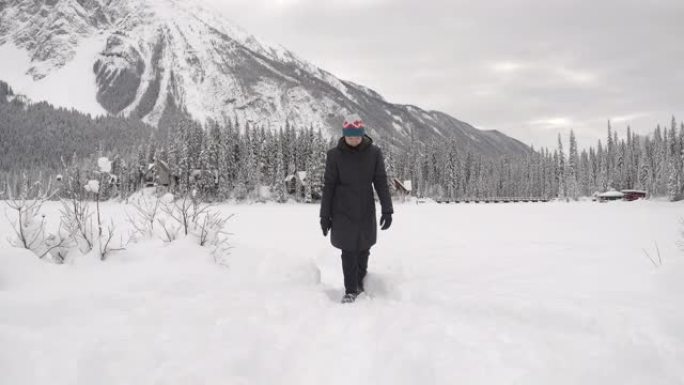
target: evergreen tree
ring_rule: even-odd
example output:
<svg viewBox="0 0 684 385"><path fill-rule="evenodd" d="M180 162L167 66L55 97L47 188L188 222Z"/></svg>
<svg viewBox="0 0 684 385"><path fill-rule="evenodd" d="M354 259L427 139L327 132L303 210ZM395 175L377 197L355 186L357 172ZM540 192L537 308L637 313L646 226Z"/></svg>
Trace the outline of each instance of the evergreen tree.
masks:
<svg viewBox="0 0 684 385"><path fill-rule="evenodd" d="M571 129L569 142L570 148L569 148L568 171L568 196L573 199L577 201L579 194L578 179L578 170L579 162L577 150L577 145L575 136L573 131Z"/></svg>
<svg viewBox="0 0 684 385"><path fill-rule="evenodd" d="M566 181L565 156L563 150L562 142L560 134L558 136L558 141L557 166L557 173L558 197L563 199L567 196Z"/></svg>
<svg viewBox="0 0 684 385"><path fill-rule="evenodd" d="M287 201L287 194L285 182L285 176L284 161L283 148L282 143L278 141L276 157L275 182L274 180L273 191L277 192L276 193L277 201L281 203Z"/></svg>

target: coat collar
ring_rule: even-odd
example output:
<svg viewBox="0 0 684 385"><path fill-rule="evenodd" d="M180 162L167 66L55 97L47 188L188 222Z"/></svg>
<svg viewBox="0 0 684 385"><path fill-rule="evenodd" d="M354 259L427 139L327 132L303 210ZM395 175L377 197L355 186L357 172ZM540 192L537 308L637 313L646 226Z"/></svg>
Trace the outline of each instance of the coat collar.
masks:
<svg viewBox="0 0 684 385"><path fill-rule="evenodd" d="M364 135L360 144L356 147L351 147L347 145L343 136L338 141L337 148L343 151L352 152L358 152L366 150L373 143L373 139L367 135Z"/></svg>

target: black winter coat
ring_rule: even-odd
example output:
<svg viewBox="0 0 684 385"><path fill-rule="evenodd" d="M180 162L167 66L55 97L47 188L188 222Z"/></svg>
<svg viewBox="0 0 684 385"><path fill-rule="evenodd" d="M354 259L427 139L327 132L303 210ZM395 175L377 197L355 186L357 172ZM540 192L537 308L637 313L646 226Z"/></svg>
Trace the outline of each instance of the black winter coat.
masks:
<svg viewBox="0 0 684 385"><path fill-rule="evenodd" d="M334 247L344 250L353 251L366 250L376 243L377 232L376 211L373 190L374 186L380 201L383 214L393 214L393 208L388 186L383 156L380 149L373 144L373 140L369 136L364 136L361 144L354 148L347 145L342 137L339 141L338 145L327 152L326 166L324 178L324 185L320 213L320 217L332 218L331 242Z"/></svg>

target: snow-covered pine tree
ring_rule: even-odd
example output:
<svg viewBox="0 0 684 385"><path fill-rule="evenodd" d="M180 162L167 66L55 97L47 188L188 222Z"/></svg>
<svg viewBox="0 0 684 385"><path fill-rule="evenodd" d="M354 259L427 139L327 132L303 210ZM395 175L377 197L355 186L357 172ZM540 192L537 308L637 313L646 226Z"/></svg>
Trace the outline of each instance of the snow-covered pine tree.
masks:
<svg viewBox="0 0 684 385"><path fill-rule="evenodd" d="M255 132L253 146L255 162L255 169L257 173L255 176L255 186L258 192L260 191L261 187L270 185L268 165L269 164L268 157L266 153L267 145L267 136L265 132L265 129L262 124ZM259 199L263 199L265 198L259 195Z"/></svg>
<svg viewBox="0 0 684 385"><path fill-rule="evenodd" d="M327 147L326 141L319 127L314 138L314 145L313 149L314 153L314 162L312 178L312 191L313 195L321 198L324 181L324 176L326 159Z"/></svg>
<svg viewBox="0 0 684 385"><path fill-rule="evenodd" d="M546 160L546 148L540 148L537 158L535 167L537 176L536 175L536 180L538 184L535 190L532 195L534 197L543 197L546 191L546 170L545 166Z"/></svg>
<svg viewBox="0 0 684 385"><path fill-rule="evenodd" d="M211 166L210 159L210 147L214 147L209 136L204 134L199 134L202 138L199 152L197 156L197 162L195 168L202 171L209 171Z"/></svg>
<svg viewBox="0 0 684 385"><path fill-rule="evenodd" d="M613 164L615 157L615 152L614 145L613 141L612 128L610 120L608 120L607 127L607 140L604 155L603 165L605 169L605 179L606 189L609 187L613 187Z"/></svg>
<svg viewBox="0 0 684 385"><path fill-rule="evenodd" d="M544 198L548 197L551 190L551 186L549 180L549 172L548 149L542 147L539 161L540 175L540 194L539 196Z"/></svg>
<svg viewBox="0 0 684 385"><path fill-rule="evenodd" d="M396 195L396 190L393 182L393 178L397 177L396 171L394 155L392 149L387 145L383 152L385 163L389 189L391 195Z"/></svg>
<svg viewBox="0 0 684 385"><path fill-rule="evenodd" d="M612 164L611 168L612 172L611 179L613 188L619 190L620 188L619 172L618 161L619 143L617 131L613 130L613 147Z"/></svg>
<svg viewBox="0 0 684 385"><path fill-rule="evenodd" d="M207 169L215 175L217 186L212 186L212 195L218 198L220 195L221 185L225 183L225 172L221 161L224 157L224 152L223 154L224 147L222 143L223 137L220 126L215 122L209 122L209 131L207 139L208 142L207 147L207 152L208 164Z"/></svg>
<svg viewBox="0 0 684 385"><path fill-rule="evenodd" d="M579 158L578 156L576 138L572 129L570 132L569 144L568 173L567 179L568 183L567 190L568 196L574 200L577 200L579 195L578 180L578 174Z"/></svg>
<svg viewBox="0 0 684 385"><path fill-rule="evenodd" d="M673 161L668 163L668 198L671 202L679 199L679 182L677 178L677 172L675 163Z"/></svg>
<svg viewBox="0 0 684 385"><path fill-rule="evenodd" d="M627 187L625 182L626 178L625 165L624 159L625 159L626 146L624 140L620 140L619 144L617 146L616 157L615 170L615 177L617 189L623 189Z"/></svg>
<svg viewBox="0 0 684 385"><path fill-rule="evenodd" d="M244 134L240 153L242 158L242 166L241 166L239 182L240 188L244 189L242 192L243 196L237 199L247 198L252 199L256 199L256 187L258 183L259 176L257 173L256 168L257 162L255 158L253 139L252 140L253 133L249 122L246 122L244 130Z"/></svg>
<svg viewBox="0 0 684 385"><path fill-rule="evenodd" d="M176 175L179 177L178 193L184 195L188 193L190 185L191 153L190 155L191 133L187 124L183 123L178 126L176 147L178 151Z"/></svg>
<svg viewBox="0 0 684 385"><path fill-rule="evenodd" d="M656 164L656 160L653 142L650 138L646 137L643 143L643 152L642 165L640 171L640 178L645 178L643 181L643 185L645 190L649 191L650 195L655 196L657 195L655 189L655 176L654 176Z"/></svg>
<svg viewBox="0 0 684 385"><path fill-rule="evenodd" d="M579 165L580 172L579 191L582 196L589 196L594 192L591 188L592 184L592 172L591 168L589 155L586 150L583 150L580 156L580 167Z"/></svg>
<svg viewBox="0 0 684 385"><path fill-rule="evenodd" d="M264 185L270 186L270 190L273 194L277 194L275 187L277 185L276 180L277 156L278 158L280 143L279 137L279 132L275 132L270 130L266 132L266 142L264 154L266 165L264 169Z"/></svg>
<svg viewBox="0 0 684 385"><path fill-rule="evenodd" d="M419 151L416 155L417 160L415 164L415 170L414 172L416 183L418 197L426 197L426 186L427 184L425 179L426 173L426 169L425 165L427 157L422 146L421 145Z"/></svg>
<svg viewBox="0 0 684 385"><path fill-rule="evenodd" d="M144 145L140 144L138 147L137 156L137 162L136 166L137 172L135 176L135 190L138 190L144 187L144 176L147 171L149 165L147 162L147 152Z"/></svg>
<svg viewBox="0 0 684 385"><path fill-rule="evenodd" d="M476 196L479 198L485 198L488 196L488 192L486 178L486 167L483 161L482 156L478 156L477 161L477 173L478 177L477 181Z"/></svg>
<svg viewBox="0 0 684 385"><path fill-rule="evenodd" d="M446 168L446 174L447 182L446 180L448 198L453 200L459 198L459 184L460 174L457 148L456 145L455 140L451 140L448 145ZM388 175L389 178L389 172Z"/></svg>
<svg viewBox="0 0 684 385"><path fill-rule="evenodd" d="M311 126L304 134L302 139L302 154L304 161L304 165L303 169L306 175L303 188L304 190L304 203L311 203L312 199L312 186L313 182L312 175L315 161L313 148L314 146L313 129Z"/></svg>
<svg viewBox="0 0 684 385"><path fill-rule="evenodd" d="M435 149L437 143L433 141L428 147L428 150L425 159L424 167L425 171L425 183L424 194L428 196L433 197L437 196L437 170L438 164L437 155L434 151L430 151L431 149Z"/></svg>
<svg viewBox="0 0 684 385"><path fill-rule="evenodd" d="M533 167L534 177L530 197L542 197L544 188L544 174L543 170L544 158L544 150L542 147L539 152L534 154L534 162Z"/></svg>
<svg viewBox="0 0 684 385"><path fill-rule="evenodd" d="M650 142L651 148L650 154L651 162L651 170L652 184L651 191L656 196L663 196L666 192L666 175L667 167L664 161L665 157L664 152L665 147L663 144L662 134L660 125L657 126L653 136L653 141Z"/></svg>
<svg viewBox="0 0 684 385"><path fill-rule="evenodd" d="M632 142L633 140L630 126L628 124L627 129L627 138L625 146L624 157L624 178L623 183L626 188L634 188L635 184L635 170L634 159L633 146Z"/></svg>
<svg viewBox="0 0 684 385"><path fill-rule="evenodd" d="M227 127L225 128L220 128L219 131L220 138L219 143L219 157L217 161L217 165L219 177L219 182L217 194L220 201L228 199L232 190L233 175L231 173L232 140L232 136Z"/></svg>
<svg viewBox="0 0 684 385"><path fill-rule="evenodd" d="M285 182L285 171L284 164L283 145L281 141L277 139L276 154L276 160L275 177L274 184L271 190L275 191L277 201L281 203L285 202L287 199L287 194ZM282 138L282 130L279 136L279 138Z"/></svg>
<svg viewBox="0 0 684 385"><path fill-rule="evenodd" d="M312 203L312 196L314 180L314 171L317 160L315 149L315 140L313 131L313 127L310 127L305 134L303 144L304 169L306 173L304 189L304 202L308 203Z"/></svg>
<svg viewBox="0 0 684 385"><path fill-rule="evenodd" d="M178 166L177 167L178 157L178 151L176 147L176 142L172 139L175 134L167 136L165 147L166 157L165 161L167 162L169 169L170 176L169 185L169 191L172 192L176 190L176 181L174 176L179 174L176 173Z"/></svg>
<svg viewBox="0 0 684 385"><path fill-rule="evenodd" d="M676 127L676 121L674 115L672 119L670 131L667 137L666 151L667 155L666 159L668 170L668 184L667 188L668 192L668 198L672 201L680 199L680 186L678 165L680 162L680 157L678 151Z"/></svg>
<svg viewBox="0 0 684 385"><path fill-rule="evenodd" d="M471 152L466 150L466 153L464 157L463 166L464 173L463 177L464 181L464 193L467 199L472 197L474 193L473 188L474 172L474 168L473 166L474 160Z"/></svg>
<svg viewBox="0 0 684 385"><path fill-rule="evenodd" d="M669 146L670 155L669 156L671 167L673 168L672 173L674 174L671 188L674 192L674 194L677 199L681 199L681 193L682 195L681 187L684 182L684 176L682 172L682 160L681 156L682 152L682 143L677 130L677 124L676 119L673 115L672 117L669 138L670 141Z"/></svg>
<svg viewBox="0 0 684 385"><path fill-rule="evenodd" d="M598 141L597 154L596 152L598 165L597 184L598 190L602 192L607 190L609 186L609 182L607 174L608 169L606 164L608 157L602 146L601 140Z"/></svg>
<svg viewBox="0 0 684 385"><path fill-rule="evenodd" d="M124 157L118 163L119 165L118 170L117 177L119 184L119 189L121 197L128 197L132 192L129 183L129 178L130 172L128 163Z"/></svg>
<svg viewBox="0 0 684 385"><path fill-rule="evenodd" d="M637 181L639 178L640 171L639 167L643 156L642 147L642 138L638 135L633 133L632 138L632 155L633 159L632 161L634 169L633 174L634 184L636 185ZM641 187L645 190L645 185Z"/></svg>
<svg viewBox="0 0 684 385"><path fill-rule="evenodd" d="M553 177L552 188L551 196L560 198L560 190L559 188L560 182L559 178L560 174L559 170L560 162L558 154L558 148L553 153L553 158L552 173Z"/></svg>
<svg viewBox="0 0 684 385"><path fill-rule="evenodd" d="M227 177L227 182L223 193L228 197L232 196L237 182L240 163L240 143L241 139L239 127L232 125L234 124L229 123L224 133L225 155L225 166Z"/></svg>
<svg viewBox="0 0 684 385"><path fill-rule="evenodd" d="M599 161L596 152L593 147L590 147L589 152L589 175L590 173L589 180L587 194L591 196L594 192L599 191L598 185L599 173Z"/></svg>
<svg viewBox="0 0 684 385"><path fill-rule="evenodd" d="M558 142L557 163L557 167L556 171L557 173L558 197L562 199L567 197L566 177L565 157L562 144L561 136L562 135L558 134Z"/></svg>

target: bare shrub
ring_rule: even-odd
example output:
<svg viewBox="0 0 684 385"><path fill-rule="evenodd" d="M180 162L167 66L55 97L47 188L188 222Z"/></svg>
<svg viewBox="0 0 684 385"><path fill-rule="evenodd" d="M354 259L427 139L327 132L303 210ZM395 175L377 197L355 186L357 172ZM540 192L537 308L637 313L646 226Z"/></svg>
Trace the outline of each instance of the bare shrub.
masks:
<svg viewBox="0 0 684 385"><path fill-rule="evenodd" d="M58 263L63 262L72 237L71 229L63 228L62 220L56 233L47 233L46 228L46 216L41 211L43 204L51 199L56 195L57 191L52 189L49 184L45 189L40 182L31 184L27 179L16 196L8 185L7 192L8 199L4 202L14 215L8 214L6 208L5 215L14 232L14 236L7 238L11 245L30 250L41 259L49 255L53 257L52 260Z"/></svg>

